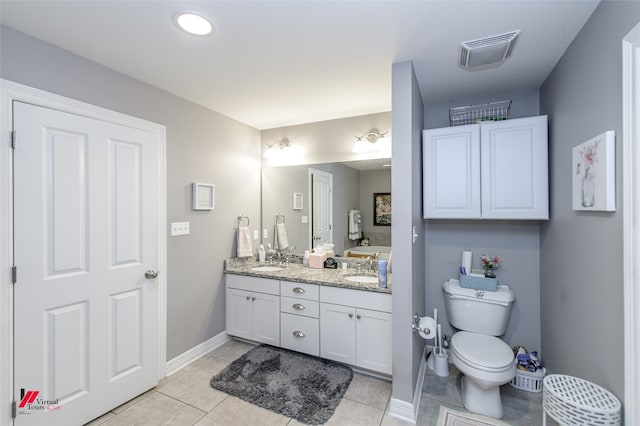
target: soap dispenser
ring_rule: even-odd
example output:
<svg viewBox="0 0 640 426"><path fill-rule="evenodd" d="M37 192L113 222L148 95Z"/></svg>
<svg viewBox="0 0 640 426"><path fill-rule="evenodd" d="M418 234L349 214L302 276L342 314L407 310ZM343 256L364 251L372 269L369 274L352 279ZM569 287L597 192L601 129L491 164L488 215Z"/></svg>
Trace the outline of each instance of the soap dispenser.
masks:
<svg viewBox="0 0 640 426"><path fill-rule="evenodd" d="M266 253L263 245L262 244L259 246L258 253L258 259L259 263L264 263L265 261L265 257Z"/></svg>

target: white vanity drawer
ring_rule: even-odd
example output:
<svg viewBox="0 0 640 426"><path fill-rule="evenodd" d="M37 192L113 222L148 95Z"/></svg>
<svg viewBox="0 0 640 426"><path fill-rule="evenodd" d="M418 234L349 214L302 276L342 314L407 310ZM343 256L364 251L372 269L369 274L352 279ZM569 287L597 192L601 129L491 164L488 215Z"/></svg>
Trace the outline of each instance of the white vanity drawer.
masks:
<svg viewBox="0 0 640 426"><path fill-rule="evenodd" d="M286 313L305 316L309 317L318 318L319 316L319 302L297 298L294 298L281 296L281 312Z"/></svg>
<svg viewBox="0 0 640 426"><path fill-rule="evenodd" d="M280 281L280 292L281 296L284 296L297 298L311 300L319 300L319 285L315 284L304 283L287 281Z"/></svg>
<svg viewBox="0 0 640 426"><path fill-rule="evenodd" d="M319 331L319 319L306 317L298 315L293 315L285 313L281 313L281 347L316 356L319 356L319 344L320 340Z"/></svg>

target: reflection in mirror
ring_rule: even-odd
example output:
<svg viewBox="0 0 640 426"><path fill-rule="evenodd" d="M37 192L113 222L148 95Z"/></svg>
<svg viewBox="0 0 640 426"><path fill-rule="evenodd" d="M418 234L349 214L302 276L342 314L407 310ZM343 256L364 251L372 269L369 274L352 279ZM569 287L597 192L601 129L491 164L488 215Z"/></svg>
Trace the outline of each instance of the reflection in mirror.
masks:
<svg viewBox="0 0 640 426"><path fill-rule="evenodd" d="M391 226L374 226L374 193L391 193L391 177L390 158L339 163L332 163L262 168L262 228L267 231L267 237L262 239L262 244L274 244L274 234L277 215L283 214L289 246L295 246L294 253L300 254L315 247L319 243L333 243L336 256L351 251L355 257L362 253L389 252L391 244ZM362 238L350 238L348 226L349 220L348 212L353 209L360 210ZM331 176L332 189L324 193L325 187L321 186L320 192L323 197L318 197L318 189L313 194L313 185L311 174L321 176ZM371 248L358 247L363 241L368 243ZM326 209L331 210L320 217L318 212ZM320 236L320 240L312 240Z"/></svg>

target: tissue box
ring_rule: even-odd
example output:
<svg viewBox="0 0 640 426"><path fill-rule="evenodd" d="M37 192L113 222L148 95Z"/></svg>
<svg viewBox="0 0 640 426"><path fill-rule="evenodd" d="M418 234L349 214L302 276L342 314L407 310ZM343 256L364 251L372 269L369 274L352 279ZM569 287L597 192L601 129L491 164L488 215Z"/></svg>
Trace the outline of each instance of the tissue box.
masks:
<svg viewBox="0 0 640 426"><path fill-rule="evenodd" d="M324 268L324 262L327 258L327 254L325 253L311 253L309 256L309 268L316 268L320 269Z"/></svg>
<svg viewBox="0 0 640 426"><path fill-rule="evenodd" d="M481 277L466 275L460 275L460 286L465 288L469 288L478 290L493 291L497 291L498 282L497 278L491 278Z"/></svg>

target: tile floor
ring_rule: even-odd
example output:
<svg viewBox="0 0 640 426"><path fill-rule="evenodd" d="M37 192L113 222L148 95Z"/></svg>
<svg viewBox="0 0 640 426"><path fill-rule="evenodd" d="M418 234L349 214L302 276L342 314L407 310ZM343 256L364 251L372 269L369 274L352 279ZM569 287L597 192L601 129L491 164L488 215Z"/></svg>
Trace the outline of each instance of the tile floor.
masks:
<svg viewBox="0 0 640 426"><path fill-rule="evenodd" d="M235 340L231 340L200 359L161 381L158 386L87 424L87 426L130 426L134 425L149 426L169 425L173 426L246 425L302 425L295 420L256 406L209 387L209 380L228 364L252 348L250 344ZM327 425L407 426L412 424L388 415L391 392L391 382L356 373L346 394ZM452 365L450 375L445 378L438 377L429 369L424 382L417 425L431 426L439 403L463 410L459 389L461 375ZM542 417L541 393L533 393L517 390L508 385L503 387L504 421L514 425L540 425Z"/></svg>

